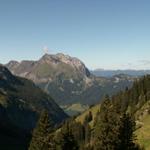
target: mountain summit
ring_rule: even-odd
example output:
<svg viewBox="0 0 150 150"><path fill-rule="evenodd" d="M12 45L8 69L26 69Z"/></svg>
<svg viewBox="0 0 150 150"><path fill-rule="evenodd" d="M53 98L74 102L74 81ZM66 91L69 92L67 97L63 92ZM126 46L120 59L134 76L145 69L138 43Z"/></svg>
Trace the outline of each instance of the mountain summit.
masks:
<svg viewBox="0 0 150 150"><path fill-rule="evenodd" d="M40 62L46 63L48 64L57 66L63 64L67 65L71 67L76 71L78 71L82 74L80 75L86 76L90 76L90 73L86 67L83 62L81 62L78 58L72 57L68 56L70 55L64 55L63 53L59 53L55 55L53 55L45 54L40 60Z"/></svg>
<svg viewBox="0 0 150 150"><path fill-rule="evenodd" d="M85 66L79 59L65 55L61 53L57 53L59 54L53 55L45 54L45 55L41 57L38 61L23 61L19 63L20 62L12 61L11 61L5 66L9 69L16 75L20 76L25 77L32 80L36 83L40 83L44 81L45 82L49 82L49 81L54 79L59 76L64 75L69 78L77 78L82 77L80 78L85 78L90 76L90 72L89 71Z"/></svg>

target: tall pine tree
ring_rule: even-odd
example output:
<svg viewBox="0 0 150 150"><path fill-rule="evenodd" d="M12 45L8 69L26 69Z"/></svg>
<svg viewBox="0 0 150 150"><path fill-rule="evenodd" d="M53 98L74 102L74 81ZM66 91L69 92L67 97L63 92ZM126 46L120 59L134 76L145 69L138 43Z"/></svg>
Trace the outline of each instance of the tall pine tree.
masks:
<svg viewBox="0 0 150 150"><path fill-rule="evenodd" d="M96 137L95 139L94 148L96 150L116 150L116 149L118 142L119 138L118 140L119 119L118 110L114 109L113 105L112 104L112 100L111 102L108 96L106 96L101 106L100 112L98 118L99 118L96 123L95 129L95 133L94 133Z"/></svg>
<svg viewBox="0 0 150 150"><path fill-rule="evenodd" d="M68 121L66 124L65 122L65 124L61 130L61 133L59 139L60 137L59 143L58 141L59 147L56 148L59 150L78 150L79 148L77 142L74 137L71 129L70 128Z"/></svg>
<svg viewBox="0 0 150 150"><path fill-rule="evenodd" d="M135 137L134 133L136 125L135 122L134 118L131 115L124 113L121 118L120 121L119 135L120 143L118 147L118 150L138 150L142 149L135 143Z"/></svg>
<svg viewBox="0 0 150 150"><path fill-rule="evenodd" d="M95 127L95 133L94 133L96 137L94 144L94 150L141 150L140 146L139 145L135 143L135 138L134 134L136 123L135 125L135 121L131 115L124 113L122 113L119 109L118 104L116 101L114 102L108 99L110 98L107 96L104 101L101 105L101 109L99 115Z"/></svg>
<svg viewBox="0 0 150 150"><path fill-rule="evenodd" d="M44 110L43 112L42 112L36 127L33 132L32 138L29 148L29 150L51 150L51 148L53 145L54 144L50 143L50 138L49 140L50 134L52 131L53 124L52 121L50 121L49 117L48 112Z"/></svg>

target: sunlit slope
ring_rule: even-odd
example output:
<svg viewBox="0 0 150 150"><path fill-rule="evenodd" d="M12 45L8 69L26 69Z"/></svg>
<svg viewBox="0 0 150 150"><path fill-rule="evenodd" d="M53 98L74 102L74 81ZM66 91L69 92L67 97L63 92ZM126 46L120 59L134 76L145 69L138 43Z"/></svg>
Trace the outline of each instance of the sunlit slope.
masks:
<svg viewBox="0 0 150 150"><path fill-rule="evenodd" d="M137 113L136 115L138 115L138 120L139 120L137 124L138 127L139 125L139 127L136 132L138 143L139 143L145 147L147 149L145 150L150 150L150 104L148 101Z"/></svg>
<svg viewBox="0 0 150 150"><path fill-rule="evenodd" d="M83 113L84 114L79 115L76 119L77 122L79 122L83 123L85 119L86 115L88 115L91 110L93 117L93 119L90 123L91 126L93 126L94 120L98 111L100 110L100 104L99 104L97 105L96 105L90 108Z"/></svg>

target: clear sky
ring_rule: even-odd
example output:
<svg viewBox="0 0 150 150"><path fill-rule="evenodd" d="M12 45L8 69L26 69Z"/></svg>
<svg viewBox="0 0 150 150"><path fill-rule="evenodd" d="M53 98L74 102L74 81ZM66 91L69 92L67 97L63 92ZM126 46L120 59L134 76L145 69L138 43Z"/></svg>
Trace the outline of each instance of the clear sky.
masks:
<svg viewBox="0 0 150 150"><path fill-rule="evenodd" d="M44 54L43 47L48 47L50 53L65 53L79 58L91 69L97 68L114 69L150 69L150 0L0 0L0 62L5 63L12 59L18 60L29 59L39 59Z"/></svg>

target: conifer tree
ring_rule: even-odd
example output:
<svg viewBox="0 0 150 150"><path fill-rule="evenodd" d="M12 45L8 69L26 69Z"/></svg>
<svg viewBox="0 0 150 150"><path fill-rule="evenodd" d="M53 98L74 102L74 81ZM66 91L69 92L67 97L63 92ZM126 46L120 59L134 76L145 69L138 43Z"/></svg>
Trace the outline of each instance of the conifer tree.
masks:
<svg viewBox="0 0 150 150"><path fill-rule="evenodd" d="M119 110L118 104L115 100L115 102L109 100L109 97L106 97L104 101L101 105L101 109L99 114L99 118L96 123L95 129L95 133L96 139L94 145L94 150L142 150L139 145L135 143L135 135L134 137L135 126L136 126L134 118L130 115L125 113L121 114L123 113Z"/></svg>
<svg viewBox="0 0 150 150"><path fill-rule="evenodd" d="M78 150L79 148L77 142L74 137L72 132L69 126L69 125L68 121L62 129L61 128L62 131L61 132L59 144L59 148L57 149L62 150Z"/></svg>
<svg viewBox="0 0 150 150"><path fill-rule="evenodd" d="M90 110L89 113L85 116L84 123L90 123L88 122L92 121L93 118L92 113Z"/></svg>
<svg viewBox="0 0 150 150"><path fill-rule="evenodd" d="M136 124L135 125L135 121L133 117L131 117L131 115L124 113L121 118L120 121L119 137L120 141L120 146L118 146L118 150L140 150L141 148L136 144L135 143L135 137L134 133Z"/></svg>
<svg viewBox="0 0 150 150"><path fill-rule="evenodd" d="M73 120L70 124L70 128L73 135L78 144L78 145L82 145L85 139L85 128L84 127L81 123L74 121Z"/></svg>
<svg viewBox="0 0 150 150"><path fill-rule="evenodd" d="M41 114L38 122L36 127L33 132L32 138L29 148L29 150L51 150L50 146L54 144L50 143L49 143L50 141L49 136L50 138L49 134L51 133L53 124L52 121L49 120L49 116L47 111L44 110Z"/></svg>
<svg viewBox="0 0 150 150"><path fill-rule="evenodd" d="M85 130L85 144L90 144L91 134L91 129L89 125L90 124L84 124Z"/></svg>
<svg viewBox="0 0 150 150"><path fill-rule="evenodd" d="M119 117L118 110L115 109L112 104L112 100L111 102L108 96L106 96L102 104L101 105L100 113L99 114L99 118L96 123L95 130L94 134L95 134L96 137L94 145L94 150L117 150L117 146L119 141L118 134L119 136Z"/></svg>

